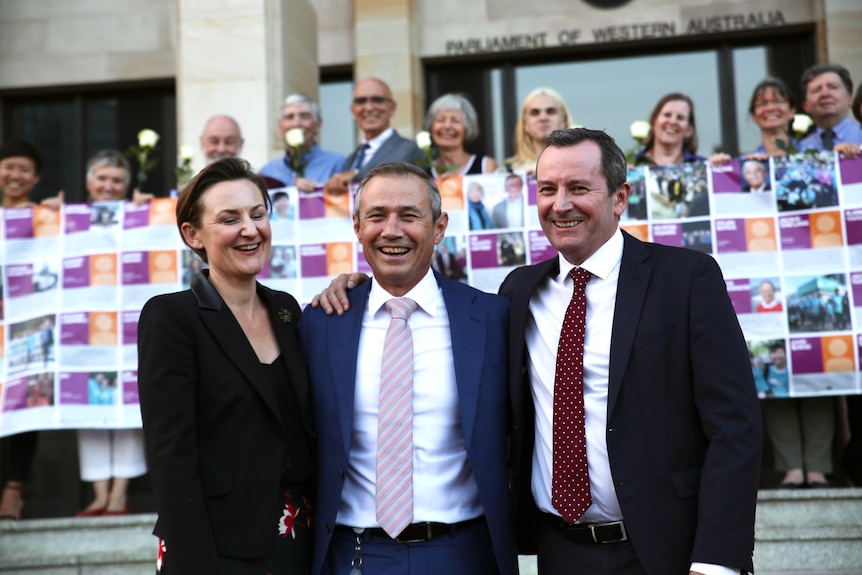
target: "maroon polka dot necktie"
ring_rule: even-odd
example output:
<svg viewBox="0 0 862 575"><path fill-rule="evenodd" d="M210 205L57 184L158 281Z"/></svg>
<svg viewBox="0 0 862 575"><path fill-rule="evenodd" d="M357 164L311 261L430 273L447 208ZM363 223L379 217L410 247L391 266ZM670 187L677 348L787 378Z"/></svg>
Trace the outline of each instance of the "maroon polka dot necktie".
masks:
<svg viewBox="0 0 862 575"><path fill-rule="evenodd" d="M569 274L574 282L573 295L565 315L557 352L553 409L553 454L552 505L568 523L574 523L586 510L592 502L587 462L583 389L583 362L586 308L586 285L592 275L582 268L573 268Z"/></svg>

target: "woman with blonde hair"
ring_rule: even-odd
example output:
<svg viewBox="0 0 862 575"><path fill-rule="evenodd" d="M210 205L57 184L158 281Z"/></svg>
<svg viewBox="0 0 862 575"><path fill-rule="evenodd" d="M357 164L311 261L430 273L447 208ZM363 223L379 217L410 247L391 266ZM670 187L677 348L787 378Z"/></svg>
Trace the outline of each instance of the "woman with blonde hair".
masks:
<svg viewBox="0 0 862 575"><path fill-rule="evenodd" d="M506 166L509 171L523 171L534 172L539 154L545 148L547 139L551 132L568 127L571 121L571 115L561 95L550 87L540 87L531 91L524 99L515 129L515 154L506 160Z"/></svg>

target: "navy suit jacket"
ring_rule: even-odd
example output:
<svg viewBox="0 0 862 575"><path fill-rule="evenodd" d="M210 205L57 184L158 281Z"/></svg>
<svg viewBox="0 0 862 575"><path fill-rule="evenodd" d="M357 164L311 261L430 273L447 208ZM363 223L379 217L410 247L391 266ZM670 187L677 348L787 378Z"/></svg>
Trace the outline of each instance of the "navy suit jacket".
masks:
<svg viewBox="0 0 862 575"><path fill-rule="evenodd" d="M355 175L353 180L360 181L368 171L383 164L394 162L405 162L415 164L418 160L423 160L424 156L414 141L401 137L394 129L392 134L380 147ZM359 149L358 148L345 159L344 170L351 170Z"/></svg>
<svg viewBox="0 0 862 575"><path fill-rule="evenodd" d="M286 437L276 391L240 326L223 299L203 274L196 277L187 291L157 296L147 301L139 319L139 391L145 441L158 514L154 534L167 542L172 574L223 573L222 557L251 560L262 557L272 544L282 492L281 483L287 441L312 441L311 407L307 371L300 350L297 326L301 311L294 297L258 284L256 291L267 307L272 328L281 351L281 357L290 378L282 384L292 387L303 419L304 437Z"/></svg>
<svg viewBox="0 0 862 575"><path fill-rule="evenodd" d="M687 573L693 560L752 571L755 508L761 462L762 423L747 349L719 269L713 258L695 251L642 242L624 233L624 245L611 334L606 438L611 472L628 534L648 574ZM510 381L514 420L512 438L513 486L517 499L516 517L522 553L534 553L540 518L531 493L531 465L535 427L525 343L530 299L538 287L560 272L557 257L541 263L512 271L499 290L511 299L510 326Z"/></svg>
<svg viewBox="0 0 862 575"><path fill-rule="evenodd" d="M501 575L515 575L517 561L507 476L506 450L507 408L506 360L508 303L504 298L484 293L435 273L448 311L462 426L469 464L476 481ZM339 508L350 452L358 346L362 322L372 281L367 281L349 292L350 308L345 314L328 316L319 308L306 307L300 329L310 373L311 390L317 429L318 463L317 507L315 517L315 546L311 574L319 575L327 553Z"/></svg>

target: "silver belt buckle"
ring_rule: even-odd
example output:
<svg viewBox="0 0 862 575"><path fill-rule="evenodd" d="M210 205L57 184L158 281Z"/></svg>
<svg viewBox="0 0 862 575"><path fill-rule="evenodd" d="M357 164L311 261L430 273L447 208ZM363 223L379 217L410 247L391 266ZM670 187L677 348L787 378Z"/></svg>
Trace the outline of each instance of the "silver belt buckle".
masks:
<svg viewBox="0 0 862 575"><path fill-rule="evenodd" d="M408 539L402 539L400 535L394 539L400 543L416 543L428 541L432 538L431 527L430 521L424 524L426 533L424 538ZM413 525L409 525L408 528L415 526Z"/></svg>
<svg viewBox="0 0 862 575"><path fill-rule="evenodd" d="M618 521L595 524L589 524L590 533L594 543L604 544L605 543L613 543L625 541L628 539L624 523L622 520ZM595 528L598 527L612 526L614 525L618 525L621 533L619 538L600 542L596 536Z"/></svg>

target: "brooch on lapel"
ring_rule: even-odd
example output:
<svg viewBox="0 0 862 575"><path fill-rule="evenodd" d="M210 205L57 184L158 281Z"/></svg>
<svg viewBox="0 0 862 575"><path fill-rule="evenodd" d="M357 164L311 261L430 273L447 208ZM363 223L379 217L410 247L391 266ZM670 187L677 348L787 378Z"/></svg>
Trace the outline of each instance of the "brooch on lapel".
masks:
<svg viewBox="0 0 862 575"><path fill-rule="evenodd" d="M291 312L283 308L281 308L278 313L278 317L286 324L292 324L292 316Z"/></svg>

